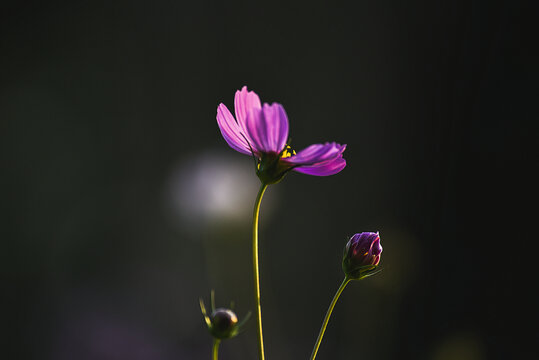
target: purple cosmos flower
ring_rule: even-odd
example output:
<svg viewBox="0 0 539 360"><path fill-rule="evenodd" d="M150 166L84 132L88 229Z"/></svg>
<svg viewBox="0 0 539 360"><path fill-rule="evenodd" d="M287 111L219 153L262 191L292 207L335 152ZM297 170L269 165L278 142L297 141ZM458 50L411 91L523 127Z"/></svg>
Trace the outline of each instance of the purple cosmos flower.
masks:
<svg viewBox="0 0 539 360"><path fill-rule="evenodd" d="M347 146L335 143L313 144L295 154L288 144L289 126L288 119L283 106L277 103L261 105L258 95L244 86L241 90L236 91L234 104L236 117L234 117L225 105L221 103L217 110L217 120L221 133L231 148L243 154L253 155L257 161L257 174L263 183L270 184L280 181L285 174L291 170L310 175L323 176L333 175L339 172L347 165L342 155Z"/></svg>
<svg viewBox="0 0 539 360"><path fill-rule="evenodd" d="M359 279L373 274L373 272L377 267L380 261L382 250L379 233L369 232L364 232L353 235L345 246L342 266L346 275L352 279Z"/></svg>

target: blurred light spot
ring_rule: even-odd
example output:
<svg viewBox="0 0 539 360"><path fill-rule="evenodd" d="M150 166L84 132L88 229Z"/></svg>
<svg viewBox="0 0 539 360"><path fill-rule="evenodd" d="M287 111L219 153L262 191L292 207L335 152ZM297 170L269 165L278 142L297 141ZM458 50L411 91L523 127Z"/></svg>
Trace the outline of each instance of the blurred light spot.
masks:
<svg viewBox="0 0 539 360"><path fill-rule="evenodd" d="M434 350L434 353L431 359L438 360L452 360L456 359L461 360L479 360L486 359L484 345L478 336L472 332L460 332L446 337L442 341Z"/></svg>
<svg viewBox="0 0 539 360"><path fill-rule="evenodd" d="M260 185L260 181L255 174L253 160L248 157L236 154L226 155L224 150L218 153L214 152L200 153L182 161L173 170L169 178L169 185L166 195L172 221L185 228L197 231L202 227L209 225L217 225L228 226L239 225L243 226L249 224L251 220L254 201ZM270 203L265 201L264 208L265 214Z"/></svg>

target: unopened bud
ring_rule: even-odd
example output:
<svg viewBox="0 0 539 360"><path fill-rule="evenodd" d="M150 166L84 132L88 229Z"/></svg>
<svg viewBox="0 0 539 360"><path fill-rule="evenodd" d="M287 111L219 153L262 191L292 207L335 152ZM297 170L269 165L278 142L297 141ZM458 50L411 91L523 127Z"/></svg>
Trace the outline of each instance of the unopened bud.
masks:
<svg viewBox="0 0 539 360"><path fill-rule="evenodd" d="M221 339L229 338L234 336L238 330L237 326L238 322L238 319L235 313L231 310L223 308L219 308L214 311L210 317L211 324L210 331L214 337Z"/></svg>
<svg viewBox="0 0 539 360"><path fill-rule="evenodd" d="M227 339L236 336L241 330L249 318L251 313L248 313L240 323L237 316L231 309L223 308L219 308L215 309L214 300L214 294L212 290L211 295L211 309L212 311L210 315L206 312L206 308L202 299L200 299L200 307L208 329L212 336L218 339ZM233 307L232 303L230 307Z"/></svg>
<svg viewBox="0 0 539 360"><path fill-rule="evenodd" d="M382 251L379 234L378 232L364 232L353 235L345 246L343 257L342 268L348 278L352 279L360 279L374 274L379 264Z"/></svg>

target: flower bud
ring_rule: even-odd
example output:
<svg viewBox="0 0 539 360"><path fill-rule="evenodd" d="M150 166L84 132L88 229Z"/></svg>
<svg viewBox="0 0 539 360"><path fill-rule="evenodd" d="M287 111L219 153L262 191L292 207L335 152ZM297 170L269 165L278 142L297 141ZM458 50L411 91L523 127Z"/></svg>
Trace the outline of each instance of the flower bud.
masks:
<svg viewBox="0 0 539 360"><path fill-rule="evenodd" d="M238 323L238 319L236 315L232 310L221 308L217 309L211 314L210 319L211 324L210 331L215 338L223 339L232 337L237 334L238 329L237 325Z"/></svg>
<svg viewBox="0 0 539 360"><path fill-rule="evenodd" d="M202 299L199 300L201 311L208 329L212 336L218 339L226 339L231 338L237 335L241 332L243 327L250 317L251 313L249 311L241 322L239 322L237 316L232 310L225 308L219 308L215 309L214 293L212 290L211 295L211 309L212 311L210 315L206 312L206 308ZM230 307L233 307L232 303Z"/></svg>
<svg viewBox="0 0 539 360"><path fill-rule="evenodd" d="M352 236L344 248L342 268L348 278L359 280L378 272L376 270L380 261L382 249L378 232L363 232Z"/></svg>

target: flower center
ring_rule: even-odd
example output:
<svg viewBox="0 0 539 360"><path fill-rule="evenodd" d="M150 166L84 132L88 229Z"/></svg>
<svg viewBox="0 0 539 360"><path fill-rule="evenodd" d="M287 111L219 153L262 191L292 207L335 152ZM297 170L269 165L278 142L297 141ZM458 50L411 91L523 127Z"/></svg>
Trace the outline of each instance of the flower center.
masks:
<svg viewBox="0 0 539 360"><path fill-rule="evenodd" d="M275 153L262 153L257 163L257 175L264 184L274 184L280 181L285 175L289 171L293 168L293 165L285 161L281 161L281 159L287 158L297 154L288 144L279 154Z"/></svg>

